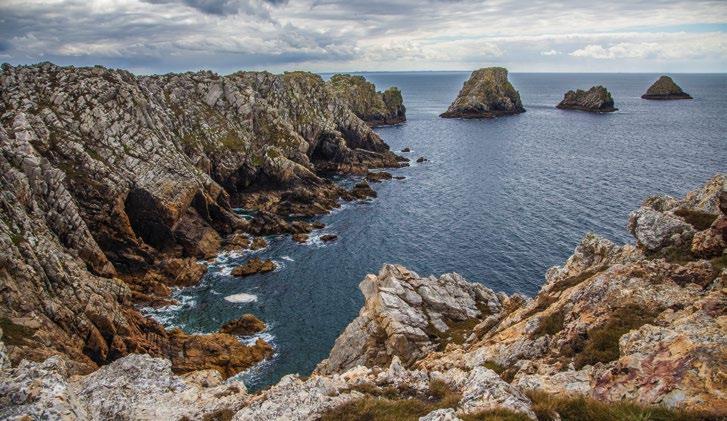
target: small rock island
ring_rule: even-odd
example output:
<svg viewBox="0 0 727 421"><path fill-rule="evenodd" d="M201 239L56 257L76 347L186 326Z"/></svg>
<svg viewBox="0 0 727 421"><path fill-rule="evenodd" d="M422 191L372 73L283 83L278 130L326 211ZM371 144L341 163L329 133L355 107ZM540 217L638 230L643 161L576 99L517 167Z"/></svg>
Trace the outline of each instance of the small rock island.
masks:
<svg viewBox="0 0 727 421"><path fill-rule="evenodd" d="M343 100L354 113L371 127L400 124L406 121L406 110L401 92L397 87L390 87L383 92L377 92L374 84L367 81L364 77L345 74L335 74L327 83L337 98Z"/></svg>
<svg viewBox="0 0 727 421"><path fill-rule="evenodd" d="M559 109L576 110L601 113L608 112L613 112L617 110L614 106L614 102L612 96L604 86L592 86L587 92L580 89L575 91L571 90L566 93L563 99L556 107Z"/></svg>
<svg viewBox="0 0 727 421"><path fill-rule="evenodd" d="M519 94L508 80L508 70L501 67L489 67L474 71L446 112L439 116L445 118L492 118L500 116L517 114L525 112Z"/></svg>
<svg viewBox="0 0 727 421"><path fill-rule="evenodd" d="M664 75L662 75L656 82L649 87L645 94L641 96L642 99L657 100L668 100L689 99L693 99L690 95L682 91L682 89L673 81L671 77Z"/></svg>

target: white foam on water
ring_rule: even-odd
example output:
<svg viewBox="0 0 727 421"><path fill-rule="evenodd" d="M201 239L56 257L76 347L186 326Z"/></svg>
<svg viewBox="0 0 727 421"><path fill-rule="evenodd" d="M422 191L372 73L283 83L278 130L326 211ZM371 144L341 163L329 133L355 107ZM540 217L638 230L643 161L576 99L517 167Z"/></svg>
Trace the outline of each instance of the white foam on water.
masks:
<svg viewBox="0 0 727 421"><path fill-rule="evenodd" d="M295 260L289 256L285 255L287 256L281 256L281 259L291 262L294 262Z"/></svg>
<svg viewBox="0 0 727 421"><path fill-rule="evenodd" d="M240 293L236 294L230 295L224 298L226 301L234 303L243 303L256 302L258 297L256 295L244 293Z"/></svg>

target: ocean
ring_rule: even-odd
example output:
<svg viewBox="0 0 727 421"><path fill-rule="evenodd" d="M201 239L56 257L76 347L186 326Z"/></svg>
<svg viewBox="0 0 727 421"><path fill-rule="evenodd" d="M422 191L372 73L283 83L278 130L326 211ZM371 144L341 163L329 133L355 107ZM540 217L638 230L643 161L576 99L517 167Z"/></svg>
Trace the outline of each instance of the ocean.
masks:
<svg viewBox="0 0 727 421"><path fill-rule="evenodd" d="M470 72L361 73L381 90L394 84L402 90L409 120L403 125L375 129L395 152L410 146L411 167L389 171L407 178L373 185L379 197L363 203L349 203L320 219L327 227L313 235L311 244L299 245L287 237L269 237L269 247L258 252L220 256L199 285L173 292L181 305L146 311L168 326L179 326L190 332L215 332L222 323L248 312L256 315L270 326L262 336L275 347L275 357L240 375L251 390L262 388L291 373L309 374L320 360L326 357L339 333L356 316L364 301L357 286L367 273L376 273L384 263L399 263L423 275L457 272L498 292L536 294L549 267L563 264L585 233L594 232L618 243L633 241L626 228L628 216L649 194L683 195L718 172L727 172L727 75L672 74L673 80L696 99L687 101L649 101L639 98L659 74L510 74L510 80L519 91L527 113L490 120L439 119L458 92ZM568 89L587 89L596 84L607 86L619 111L602 115L554 108ZM231 277L228 271L252 255L273 259L279 265L277 271L246 278ZM324 244L316 238L328 233L339 235L336 242ZM342 184L353 184L356 179L340 178ZM414 163L422 155L428 162Z"/></svg>

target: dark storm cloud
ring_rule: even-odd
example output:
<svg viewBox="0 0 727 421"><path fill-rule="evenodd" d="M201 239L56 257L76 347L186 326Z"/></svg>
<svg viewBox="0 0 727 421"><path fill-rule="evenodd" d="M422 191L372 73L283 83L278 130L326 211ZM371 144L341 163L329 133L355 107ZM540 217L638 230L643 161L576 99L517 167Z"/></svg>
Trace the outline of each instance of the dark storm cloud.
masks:
<svg viewBox="0 0 727 421"><path fill-rule="evenodd" d="M141 0L152 4L160 4L179 3L195 9L207 14L224 16L225 15L237 14L243 12L250 12L257 14L256 12L261 12L259 2L242 0ZM287 0L261 0L261 2L267 4L275 6L287 3Z"/></svg>

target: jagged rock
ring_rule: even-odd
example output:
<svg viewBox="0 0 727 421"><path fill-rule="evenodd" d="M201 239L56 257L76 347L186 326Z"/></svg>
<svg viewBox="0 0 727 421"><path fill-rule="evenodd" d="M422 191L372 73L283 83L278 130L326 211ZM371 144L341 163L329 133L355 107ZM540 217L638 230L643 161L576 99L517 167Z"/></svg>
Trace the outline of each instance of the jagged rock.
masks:
<svg viewBox="0 0 727 421"><path fill-rule="evenodd" d="M232 269L231 274L234 276L243 277L248 276L259 273L264 273L273 271L276 267L275 263L272 260L268 259L263 260L257 257L252 257L254 258L250 259L243 264L236 267Z"/></svg>
<svg viewBox="0 0 727 421"><path fill-rule="evenodd" d="M338 236L333 234L327 234L320 237L320 240L324 242L331 242L337 240Z"/></svg>
<svg viewBox="0 0 727 421"><path fill-rule="evenodd" d="M220 327L219 332L234 335L247 336L264 331L266 327L265 323L253 315L251 314L245 314L239 318L227 322Z"/></svg>
<svg viewBox="0 0 727 421"><path fill-rule="evenodd" d="M412 151L410 147L406 147L401 150L402 153L408 153Z"/></svg>
<svg viewBox="0 0 727 421"><path fill-rule="evenodd" d="M398 124L406 121L405 108L400 90L392 86L382 93L376 91L374 84L369 82L362 76L355 76L343 74L337 74L332 76L327 84L333 92L335 97L345 102L354 113L372 127L386 125Z"/></svg>
<svg viewBox="0 0 727 421"><path fill-rule="evenodd" d="M614 102L611 95L605 87L599 85L591 87L587 92L579 89L575 91L570 90L564 95L564 99L557 105L557 108L593 112L613 112L618 110L614 106Z"/></svg>
<svg viewBox="0 0 727 421"><path fill-rule="evenodd" d="M490 67L474 71L466 82L456 98L445 113L441 114L440 117L447 118L490 118L521 113L525 111L522 105L519 94L508 80L506 68Z"/></svg>
<svg viewBox="0 0 727 421"><path fill-rule="evenodd" d="M80 420L103 419L201 419L230 416L244 406L250 398L242 382L221 383L211 387L202 386L197 381L186 381L172 373L169 361L144 355L130 355L106 366L87 376L69 378L65 361L58 357L51 358L42 363L23 362L19 367L1 373L10 381L0 383L0 419L26 416L35 419L76 419Z"/></svg>
<svg viewBox="0 0 727 421"><path fill-rule="evenodd" d="M252 250L259 250L264 248L267 247L268 242L264 239L266 238L259 237L255 237L252 242L250 248Z"/></svg>
<svg viewBox="0 0 727 421"><path fill-rule="evenodd" d="M352 198L362 200L371 197L377 197L377 193L370 186L367 182L363 181L355 185L353 189L350 192Z"/></svg>
<svg viewBox="0 0 727 421"><path fill-rule="evenodd" d="M428 159L424 157L419 157L416 161L417 163L421 163L429 161L428 160Z"/></svg>
<svg viewBox="0 0 727 421"><path fill-rule="evenodd" d="M686 93L668 76L663 75L649 87L645 94L641 96L642 99L659 100L693 99L692 97Z"/></svg>
<svg viewBox="0 0 727 421"><path fill-rule="evenodd" d="M240 233L235 233L225 239L223 248L227 251L243 250L251 247L251 242L247 235Z"/></svg>
<svg viewBox="0 0 727 421"><path fill-rule="evenodd" d="M337 199L349 193L317 174L322 171L342 171L365 175L369 168L400 166L399 160L377 134L334 94L320 77L303 71L276 75L265 72L240 72L222 77L211 72L143 76L101 67L64 67L43 63L30 66L3 65L0 75L0 110L0 246L2 301L9 304L0 308L0 318L22 324L25 336L8 344L8 355L15 365L24 357L39 361L58 351L71 357L71 370L83 373L134 351L166 356L170 340L160 324L142 317L132 305L134 300L154 305L170 304L170 286L188 285L200 278L205 268L188 262L214 256L230 235L244 230L260 236L291 224L277 225L278 218L248 222L234 213L231 205L287 218L291 213L320 214L338 206Z"/></svg>
<svg viewBox="0 0 727 421"><path fill-rule="evenodd" d="M378 172L369 172L366 177L366 181L371 182L377 183L385 180L389 180L392 179L392 174L385 171L380 171Z"/></svg>
<svg viewBox="0 0 727 421"><path fill-rule="evenodd" d="M309 235L304 233L298 233L292 235L292 239L297 242L302 244L307 242L309 238Z"/></svg>
<svg viewBox="0 0 727 421"><path fill-rule="evenodd" d="M680 247L686 244L691 244L695 231L693 227L682 219L671 213L663 213L647 207L643 207L633 212L632 212L629 218L629 229L637 240L639 244L652 251L659 250L669 246L675 246Z"/></svg>
<svg viewBox="0 0 727 421"><path fill-rule="evenodd" d="M401 266L385 265L377 276L369 274L359 285L365 299L365 304L358 317L348 326L337 340L328 358L319 364L315 371L323 374L337 372L359 365L373 366L387 364L395 356L409 363L448 342L464 340L456 331L464 323L475 324L486 315L499 312L501 308L500 300L492 291L479 284L469 283L457 274L448 274L437 278L423 278Z"/></svg>

